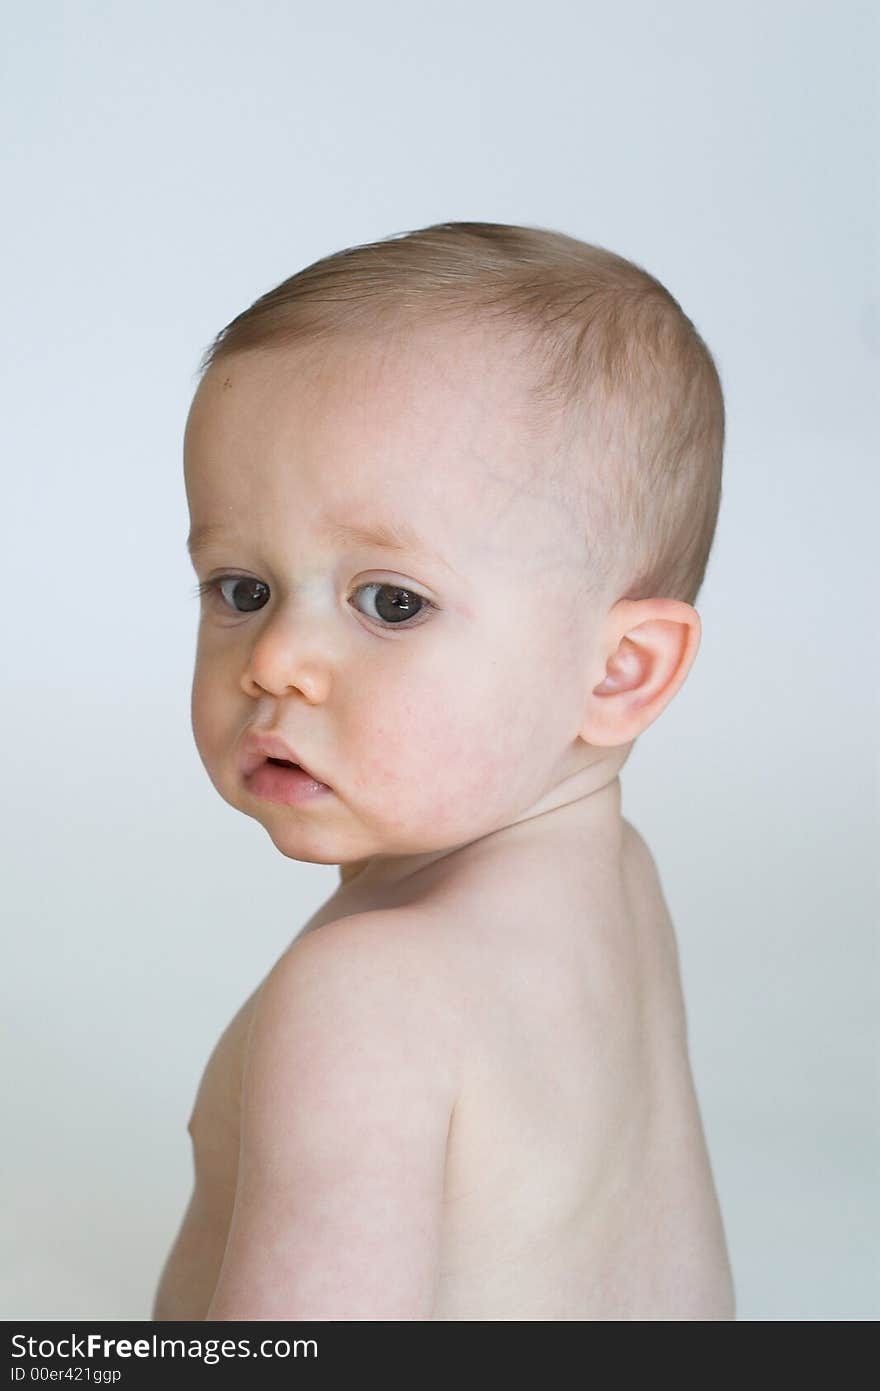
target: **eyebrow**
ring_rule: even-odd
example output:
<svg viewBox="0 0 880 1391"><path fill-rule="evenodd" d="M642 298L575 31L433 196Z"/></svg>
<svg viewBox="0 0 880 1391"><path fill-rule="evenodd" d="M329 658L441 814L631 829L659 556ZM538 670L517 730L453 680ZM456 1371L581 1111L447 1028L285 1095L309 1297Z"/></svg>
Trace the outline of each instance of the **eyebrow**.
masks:
<svg viewBox="0 0 880 1391"><path fill-rule="evenodd" d="M422 555L438 562L446 568L455 573L441 555L430 547L409 524L402 522L391 524L378 521L363 520L359 522L342 522L330 523L324 529L324 534L331 540L338 543L346 541L376 547L390 552ZM186 542L188 553L192 559L214 542L225 537L234 538L235 533L221 523L203 523L192 528Z"/></svg>

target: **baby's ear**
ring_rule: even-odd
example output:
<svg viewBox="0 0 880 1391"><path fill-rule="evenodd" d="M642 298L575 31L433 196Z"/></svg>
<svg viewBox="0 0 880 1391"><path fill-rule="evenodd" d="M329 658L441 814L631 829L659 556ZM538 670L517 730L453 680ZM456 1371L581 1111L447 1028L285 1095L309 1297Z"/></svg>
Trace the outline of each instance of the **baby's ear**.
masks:
<svg viewBox="0 0 880 1391"><path fill-rule="evenodd" d="M697 654L701 636L701 621L693 606L675 599L660 598L634 601L621 599L609 612L599 636L599 649L591 675L604 666L604 676L588 695L581 736L589 745L614 746L632 741L655 721L683 684Z"/></svg>

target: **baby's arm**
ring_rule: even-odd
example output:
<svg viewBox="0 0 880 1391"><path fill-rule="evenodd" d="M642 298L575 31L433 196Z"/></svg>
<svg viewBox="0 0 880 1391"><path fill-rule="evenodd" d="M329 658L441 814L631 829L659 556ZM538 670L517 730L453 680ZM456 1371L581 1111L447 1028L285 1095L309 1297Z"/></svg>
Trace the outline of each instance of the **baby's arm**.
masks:
<svg viewBox="0 0 880 1391"><path fill-rule="evenodd" d="M245 1058L241 1105L241 1146L234 1209L220 1275L205 1317L209 1320L421 1320L430 1317L438 1270L446 1144L457 1088L457 1067L438 1034L437 982L403 911L366 913L335 921L295 942L268 976L257 998Z"/></svg>

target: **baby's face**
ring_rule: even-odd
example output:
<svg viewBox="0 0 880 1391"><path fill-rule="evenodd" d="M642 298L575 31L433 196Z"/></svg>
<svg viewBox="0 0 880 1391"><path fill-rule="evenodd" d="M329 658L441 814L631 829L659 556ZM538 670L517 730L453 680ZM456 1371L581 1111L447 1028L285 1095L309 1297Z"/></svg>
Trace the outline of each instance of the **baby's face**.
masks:
<svg viewBox="0 0 880 1391"><path fill-rule="evenodd" d="M185 433L185 474L192 532L213 529L192 559L200 582L223 581L202 598L192 702L195 742L213 784L227 802L264 824L277 848L294 859L338 865L376 855L415 855L469 842L514 820L569 772L584 702L584 660L595 626L577 587L580 544L569 513L542 473L542 456L554 446L526 411L518 369L485 332L431 328L395 344L389 339L243 354L209 370L195 395ZM257 796L242 773L242 741L250 732L271 729L282 736L330 793L291 806ZM415 537L400 551L335 528L404 530Z"/></svg>

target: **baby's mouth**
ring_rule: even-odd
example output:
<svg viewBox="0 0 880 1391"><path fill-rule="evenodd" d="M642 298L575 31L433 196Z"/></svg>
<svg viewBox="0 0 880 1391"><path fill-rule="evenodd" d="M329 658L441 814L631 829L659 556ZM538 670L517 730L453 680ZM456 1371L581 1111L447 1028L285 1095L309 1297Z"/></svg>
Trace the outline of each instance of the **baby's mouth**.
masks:
<svg viewBox="0 0 880 1391"><path fill-rule="evenodd" d="M242 775L248 780L259 772L267 776L285 773L292 779L299 775L301 783L310 780L322 788L327 786L312 770L291 757L295 751L292 745L270 730L259 732L251 732L244 740L240 767Z"/></svg>
<svg viewBox="0 0 880 1391"><path fill-rule="evenodd" d="M299 764L274 755L264 756L262 762L245 775L245 780L250 791L256 796L287 805L307 804L315 797L332 790Z"/></svg>
<svg viewBox="0 0 880 1391"><path fill-rule="evenodd" d="M293 772L298 772L302 774L304 778L309 779L319 786L327 786L321 782L312 773L301 765L293 761L274 756L267 756L263 766L268 765Z"/></svg>

